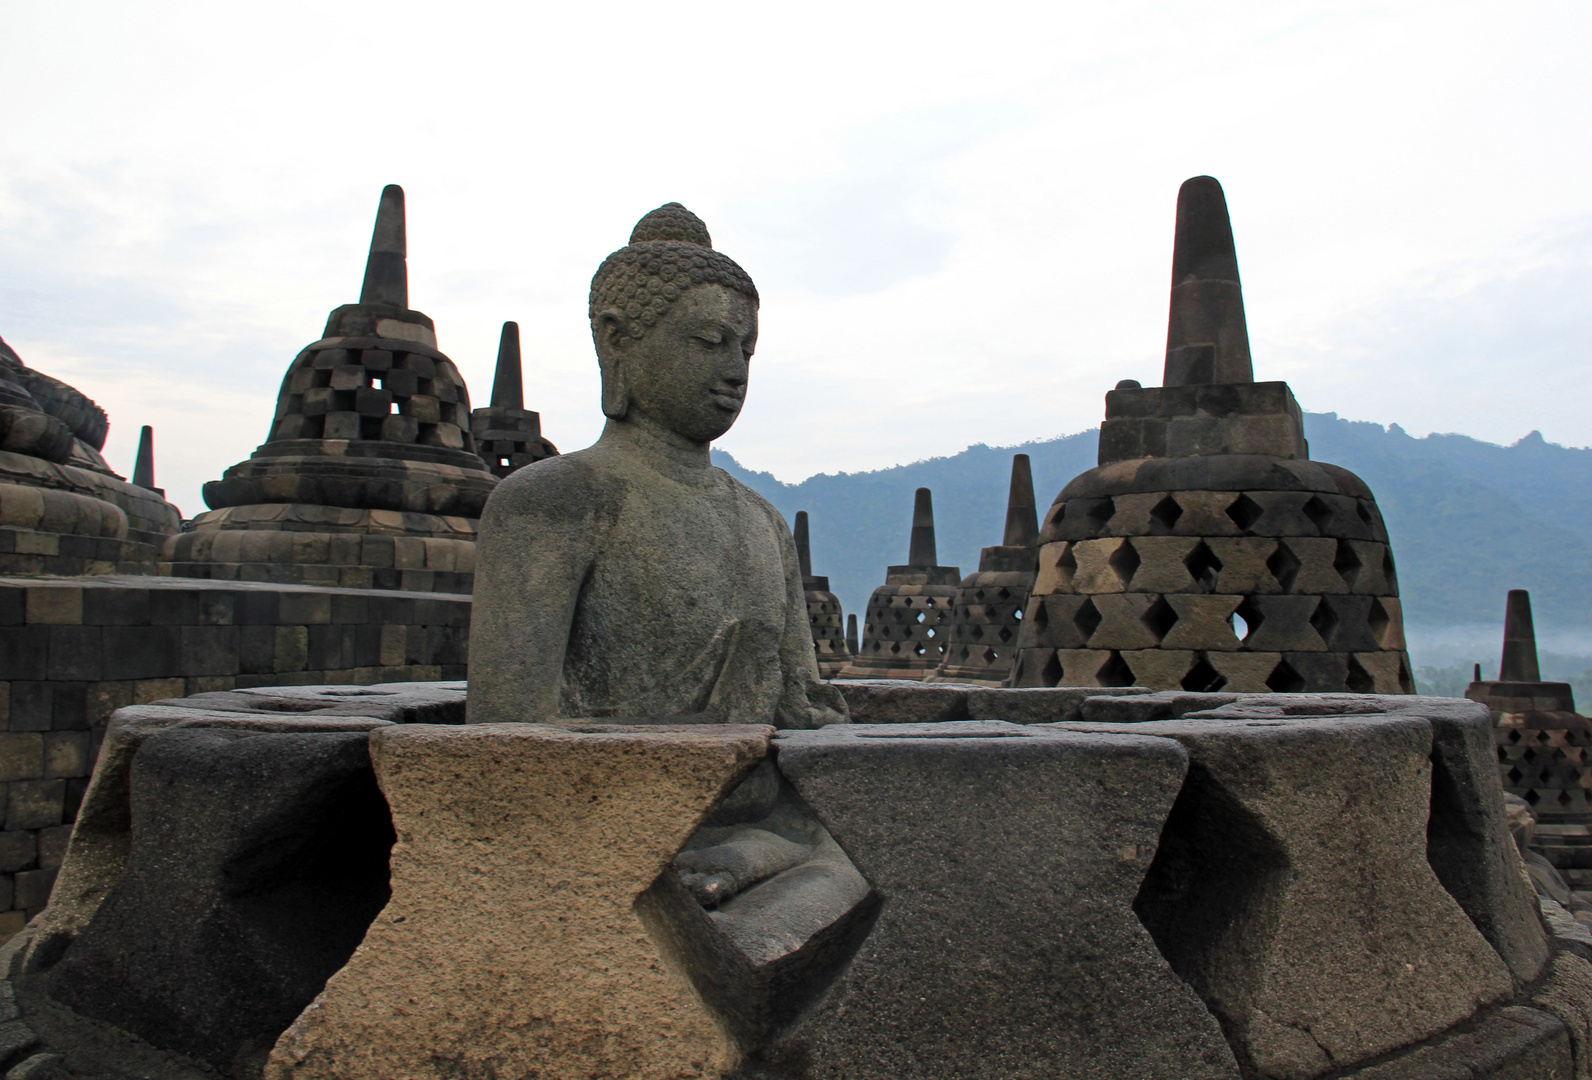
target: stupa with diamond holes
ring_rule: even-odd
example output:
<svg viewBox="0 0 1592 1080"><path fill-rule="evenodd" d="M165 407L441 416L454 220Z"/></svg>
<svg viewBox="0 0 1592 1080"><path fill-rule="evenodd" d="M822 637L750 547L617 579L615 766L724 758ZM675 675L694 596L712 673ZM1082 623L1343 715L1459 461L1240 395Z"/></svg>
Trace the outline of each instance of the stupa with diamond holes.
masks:
<svg viewBox="0 0 1592 1080"><path fill-rule="evenodd" d="M539 413L524 409L522 367L518 324L510 321L503 324L490 405L470 412L470 427L478 452L494 475L501 479L519 468L559 453L556 447L541 435Z"/></svg>
<svg viewBox="0 0 1592 1080"><path fill-rule="evenodd" d="M473 577L477 520L496 479L475 451L467 389L455 365L438 349L432 319L408 307L404 196L401 188L391 184L382 193L359 303L336 308L330 315L322 339L306 347L291 364L282 385L269 437L250 457L203 487L209 510L166 544L162 573L202 578L421 591L470 592Z"/></svg>
<svg viewBox="0 0 1592 1080"><path fill-rule="evenodd" d="M1037 580L1021 634L1015 686L1138 685L1156 689L1413 693L1389 537L1370 488L1352 472L1309 459L1300 409L1287 383L1253 380L1234 244L1224 194L1214 178L1195 177L1179 192L1164 386L1146 388L1127 380L1107 395L1097 466L1068 483L1043 519Z"/></svg>
<svg viewBox="0 0 1592 1080"><path fill-rule="evenodd" d="M852 658L845 636L845 620L839 599L830 591L828 576L815 576L812 572L809 533L809 519L806 511L798 511L795 518L794 534L814 647L821 677L827 679L835 677Z"/></svg>
<svg viewBox="0 0 1592 1080"><path fill-rule="evenodd" d="M1038 525L1029 455L1019 454L1013 458L1003 544L983 548L978 571L965 577L956 596L949 629L947 655L935 678L1003 686L1012 669L1023 616L1034 581L1037 562Z"/></svg>
<svg viewBox="0 0 1592 1080"><path fill-rule="evenodd" d="M859 649L837 678L892 678L921 680L932 674L944 660L951 615L961 577L958 567L938 566L931 494L927 487L916 490L908 563L888 567L886 582L872 593L866 611Z"/></svg>
<svg viewBox="0 0 1592 1080"><path fill-rule="evenodd" d="M1527 590L1511 590L1507 595L1503 649L1497 680L1472 682L1465 696L1488 706L1492 716L1502 784L1506 790L1526 800L1538 820L1533 844L1576 889L1592 889L1592 797L1592 720L1577 714L1573 690L1569 683L1543 681L1539 669L1530 599Z"/></svg>

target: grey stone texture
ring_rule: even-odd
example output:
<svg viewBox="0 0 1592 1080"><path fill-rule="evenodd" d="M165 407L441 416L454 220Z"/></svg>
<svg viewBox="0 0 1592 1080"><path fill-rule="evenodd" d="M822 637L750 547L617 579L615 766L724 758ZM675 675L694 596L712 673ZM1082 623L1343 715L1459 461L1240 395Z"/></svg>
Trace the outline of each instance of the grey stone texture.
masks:
<svg viewBox="0 0 1592 1080"><path fill-rule="evenodd" d="M485 507L473 618L471 722L545 721L560 717L763 723L804 728L842 719L840 697L819 680L797 553L790 528L768 502L710 463L709 445L731 427L744 402L757 330L756 289L730 259L704 245L706 228L673 203L641 219L629 245L609 257L593 280L591 313L608 423L594 447L524 466L502 482Z"/></svg>
<svg viewBox="0 0 1592 1080"><path fill-rule="evenodd" d="M270 1079L506 1076L593 1077L710 1077L724 1074L736 1056L725 1034L640 923L634 906L715 805L766 754L769 727L597 727L580 732L526 724L391 727L372 732L372 756L399 835L392 862L392 898L351 960L277 1043L264 1074Z"/></svg>
<svg viewBox="0 0 1592 1080"><path fill-rule="evenodd" d="M1180 192L1165 387L1122 385L1108 394L1098 466L1073 479L1059 494L1041 525L1038 572L1020 636L1014 686L1141 685L1158 690L1413 693L1391 547L1372 492L1359 478L1340 467L1309 461L1299 408L1286 384L1253 382L1231 233L1220 185L1197 176Z"/></svg>
<svg viewBox="0 0 1592 1080"><path fill-rule="evenodd" d="M845 618L839 598L829 591L828 576L815 576L812 571L808 516L806 511L797 511L794 527L794 535L816 660L821 678L827 679L835 677L851 659L853 654L848 644L845 628Z"/></svg>
<svg viewBox="0 0 1592 1080"><path fill-rule="evenodd" d="M888 568L885 584L875 589L867 605L860 642L851 662L835 677L842 679L927 679L941 666L947 654L951 619L961 579L959 568L937 564L931 491L925 487L916 490L908 562Z"/></svg>
<svg viewBox="0 0 1592 1080"><path fill-rule="evenodd" d="M408 308L404 197L401 188L390 184L382 193L360 303L333 310L321 339L300 351L284 378L269 436L252 456L203 488L210 511L197 516L183 533L168 540L161 554L162 574L210 579L470 593L477 519L497 479L476 452L467 387L452 361L438 349L432 320Z"/></svg>
<svg viewBox="0 0 1592 1080"><path fill-rule="evenodd" d="M153 1045L195 1057L226 1073L249 1056L260 1057L335 971L342 967L387 899L387 851L392 841L391 823L371 769L365 731L272 733L188 728L150 733L133 754L128 777L131 843L122 875L48 975L51 996L81 1014L132 1032Z"/></svg>
<svg viewBox="0 0 1592 1080"><path fill-rule="evenodd" d="M1064 730L1133 732L1177 739L1190 753L1189 777L1170 815L1135 907L1163 952L1216 1013L1245 1068L1267 1076L1317 1076L1437 1035L1513 995L1512 973L1428 862L1435 727L1413 698L1409 709L1387 712L1383 700L1350 697L1333 703L1304 696L1273 706L1274 717L1217 709L1129 725L1069 723ZM1112 700L1118 713L1155 706L1151 697ZM1523 936L1523 925L1493 927L1507 942ZM1516 915L1494 894L1495 913ZM1530 945L1517 941L1517 963ZM1265 710L1265 700L1242 702Z"/></svg>
<svg viewBox="0 0 1592 1080"><path fill-rule="evenodd" d="M1015 661L1018 638L1037 568L1038 525L1029 456L1018 453L1013 460L1003 544L982 549L978 571L963 578L954 601L945 658L932 678L974 682L997 687L1007 683Z"/></svg>
<svg viewBox="0 0 1592 1080"><path fill-rule="evenodd" d="M971 683L928 682L922 683L891 679L837 681L836 687L844 697L852 722L867 724L923 723L974 720L999 720L1019 724L1050 723L1081 719L1084 702L1107 696L1151 694L1145 688L990 688Z"/></svg>
<svg viewBox="0 0 1592 1080"><path fill-rule="evenodd" d="M503 324L490 406L471 411L471 430L478 454L486 461L490 471L500 479L520 467L558 454L558 449L541 435L539 414L524 408L522 363L518 323L510 321Z"/></svg>
<svg viewBox="0 0 1592 1080"><path fill-rule="evenodd" d="M138 576L92 576L66 579L0 579L0 941L15 933L43 907L90 778L109 716L118 708L162 700L290 683L366 683L463 678L470 613L469 599L458 595L389 593ZM329 692L359 695L360 687L343 684ZM452 708L462 718L461 692Z"/></svg>
<svg viewBox="0 0 1592 1080"><path fill-rule="evenodd" d="M154 573L161 543L181 526L180 513L149 486L127 481L111 470L101 455L109 424L103 409L71 386L26 366L16 353L0 339L0 574L69 576Z"/></svg>
<svg viewBox="0 0 1592 1080"><path fill-rule="evenodd" d="M883 899L877 923L832 988L769 1055L770 1075L862 1078L915 1076L1235 1077L1238 1070L1214 1020L1161 956L1130 907L1187 766L1172 741L1123 735L1056 735L1031 727L987 723L833 727L817 732L783 732L774 744L779 767Z"/></svg>

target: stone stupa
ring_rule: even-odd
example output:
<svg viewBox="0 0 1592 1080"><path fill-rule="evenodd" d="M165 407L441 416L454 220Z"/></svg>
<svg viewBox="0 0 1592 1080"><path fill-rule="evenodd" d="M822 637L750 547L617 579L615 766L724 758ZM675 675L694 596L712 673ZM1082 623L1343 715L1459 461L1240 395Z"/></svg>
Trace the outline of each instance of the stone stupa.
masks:
<svg viewBox="0 0 1592 1080"><path fill-rule="evenodd" d="M963 579L954 602L947 655L935 678L997 686L1004 685L1013 667L1023 617L1033 585L1037 566L1038 525L1030 461L1025 453L1013 457L1003 544L982 548L979 570Z"/></svg>
<svg viewBox="0 0 1592 1080"><path fill-rule="evenodd" d="M112 471L101 454L110 427L104 410L75 388L26 365L11 347L0 339L0 575L26 577L131 574L154 574L162 543L181 526L180 512L149 484L140 483L137 468L132 483ZM140 445L141 467L150 452Z"/></svg>
<svg viewBox="0 0 1592 1080"><path fill-rule="evenodd" d="M1577 890L1592 888L1592 748L1592 720L1577 713L1573 689L1569 683L1541 679L1529 592L1513 589L1507 594L1503 648L1497 680L1483 681L1479 672L1464 696L1487 706L1492 715L1502 784L1505 790L1527 801L1538 821L1533 844Z"/></svg>
<svg viewBox="0 0 1592 1080"><path fill-rule="evenodd" d="M958 567L938 565L931 493L927 487L916 491L907 564L888 566L886 582L874 591L867 606L859 650L837 677L845 679L873 679L882 678L924 680L945 660L951 616L961 577Z"/></svg>
<svg viewBox="0 0 1592 1080"><path fill-rule="evenodd" d="M1146 388L1127 380L1107 395L1097 466L1066 484L1043 522L1038 576L1021 637L1016 686L1143 686L1159 690L1413 693L1391 548L1372 491L1345 468L1309 460L1300 408L1286 382L1254 382L1233 238L1223 191L1212 177L1195 177L1179 191L1164 386Z"/></svg>
<svg viewBox="0 0 1592 1080"><path fill-rule="evenodd" d="M475 450L467 388L453 362L438 349L432 319L408 306L404 198L402 188L390 184L382 193L359 303L333 310L322 338L299 352L283 380L269 437L250 457L203 487L209 507L166 545L161 572L199 578L421 591L470 592L473 577L477 520L497 480Z"/></svg>
<svg viewBox="0 0 1592 1080"><path fill-rule="evenodd" d="M798 555L806 604L820 676L826 679L836 676L852 658L845 638L845 622L840 601L830 590L828 576L815 576L812 572L809 531L809 518L806 511L798 511L795 518L794 537Z"/></svg>
<svg viewBox="0 0 1592 1080"><path fill-rule="evenodd" d="M559 454L558 449L541 435L539 413L524 409L523 380L519 328L516 322L510 321L503 324L492 392L489 406L475 409L470 415L470 427L479 455L485 460L490 471L501 479L522 466Z"/></svg>

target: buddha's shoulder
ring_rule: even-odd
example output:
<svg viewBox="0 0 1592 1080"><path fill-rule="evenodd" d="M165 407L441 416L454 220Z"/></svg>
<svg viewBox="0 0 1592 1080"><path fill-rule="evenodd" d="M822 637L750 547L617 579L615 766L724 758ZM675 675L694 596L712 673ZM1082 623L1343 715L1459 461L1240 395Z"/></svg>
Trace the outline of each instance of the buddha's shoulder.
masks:
<svg viewBox="0 0 1592 1080"><path fill-rule="evenodd" d="M516 470L499 483L489 498L483 515L484 519L507 517L566 517L586 514L615 500L614 479L588 449L544 459Z"/></svg>
<svg viewBox="0 0 1592 1080"><path fill-rule="evenodd" d="M783 525L785 523L782 515L769 501L753 489L724 470L715 467L714 472L722 490L728 493L748 507L767 516Z"/></svg>

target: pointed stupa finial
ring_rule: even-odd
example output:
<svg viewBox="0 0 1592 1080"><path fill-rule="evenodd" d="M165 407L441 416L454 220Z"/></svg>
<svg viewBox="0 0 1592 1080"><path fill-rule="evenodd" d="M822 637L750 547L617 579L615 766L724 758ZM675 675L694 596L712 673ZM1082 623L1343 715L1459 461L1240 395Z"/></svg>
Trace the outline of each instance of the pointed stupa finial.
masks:
<svg viewBox="0 0 1592 1080"><path fill-rule="evenodd" d="M846 641L848 652L852 657L859 656L859 643L857 617L855 613L848 613L847 618Z"/></svg>
<svg viewBox="0 0 1592 1080"><path fill-rule="evenodd" d="M801 576L805 579L812 577L808 515L806 511L798 511L795 519L794 536L798 557Z"/></svg>
<svg viewBox="0 0 1592 1080"><path fill-rule="evenodd" d="M1232 229L1223 189L1213 177L1199 175L1184 182L1178 195L1167 347L1163 384L1167 386L1253 382L1253 373Z"/></svg>
<svg viewBox="0 0 1592 1080"><path fill-rule="evenodd" d="M916 493L910 541L908 565L915 566L937 566L937 557L931 491L927 488L917 488Z"/></svg>
<svg viewBox="0 0 1592 1080"><path fill-rule="evenodd" d="M519 329L516 322L506 321L502 328L495 375L490 400L491 407L524 410L522 368Z"/></svg>
<svg viewBox="0 0 1592 1080"><path fill-rule="evenodd" d="M133 485L152 490L158 490L155 486L153 455L153 435L151 426L145 424L141 430L132 479Z"/></svg>
<svg viewBox="0 0 1592 1080"><path fill-rule="evenodd" d="M1498 682L1541 682L1541 677L1538 661L1529 592L1525 590L1510 590L1507 595L1503 650Z"/></svg>
<svg viewBox="0 0 1592 1080"><path fill-rule="evenodd" d="M1036 547L1038 542L1038 522L1029 455L1018 454L1013 457L1003 546L1016 547Z"/></svg>
<svg viewBox="0 0 1592 1080"><path fill-rule="evenodd" d="M397 185L387 185L382 192L372 237L360 299L360 305L383 305L408 310L405 209L403 189Z"/></svg>

